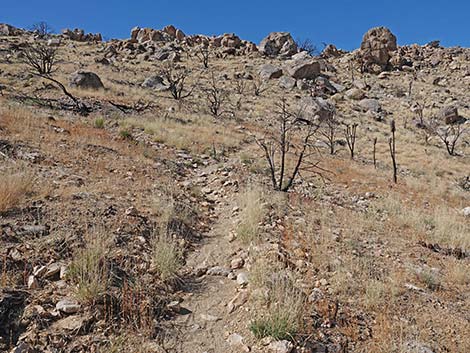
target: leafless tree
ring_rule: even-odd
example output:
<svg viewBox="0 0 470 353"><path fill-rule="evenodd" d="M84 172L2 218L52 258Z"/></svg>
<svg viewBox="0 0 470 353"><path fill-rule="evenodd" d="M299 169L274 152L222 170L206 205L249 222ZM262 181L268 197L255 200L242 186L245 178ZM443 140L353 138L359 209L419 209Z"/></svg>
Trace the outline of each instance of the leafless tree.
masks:
<svg viewBox="0 0 470 353"><path fill-rule="evenodd" d="M248 81L242 78L239 78L234 80L235 84L235 92L240 95L243 95L245 91L246 87L246 82Z"/></svg>
<svg viewBox="0 0 470 353"><path fill-rule="evenodd" d="M415 113L417 116L419 120L418 127L423 128L426 126L424 119L424 103L417 101L415 102L414 102L411 108L411 111Z"/></svg>
<svg viewBox="0 0 470 353"><path fill-rule="evenodd" d="M356 123L352 123L354 124L346 124L344 134L345 132L345 137L347 142L348 148L350 152L351 159L354 159L355 148L356 142L356 132L358 124Z"/></svg>
<svg viewBox="0 0 470 353"><path fill-rule="evenodd" d="M32 70L38 74L43 75L49 75L55 71L57 62L57 57L58 47L53 47L47 46L44 42L40 41L36 41L36 42L27 46L23 51L23 57L25 62Z"/></svg>
<svg viewBox="0 0 470 353"><path fill-rule="evenodd" d="M200 61L203 65L206 70L209 66L209 62L211 55L211 53L208 45L200 45L196 50L196 56Z"/></svg>
<svg viewBox="0 0 470 353"><path fill-rule="evenodd" d="M309 120L302 117L303 113L302 109L294 113L289 110L291 109L284 98L277 105L276 119L277 131L269 134L262 139L256 139L257 143L263 151L269 166L271 179L274 190L286 192L292 187L294 181L301 171L306 171L320 174L323 169L319 166L319 162L313 162L307 161L313 153L312 139L318 129L318 124L307 123ZM289 174L286 169L292 160L294 166Z"/></svg>
<svg viewBox="0 0 470 353"><path fill-rule="evenodd" d="M444 144L449 155L453 156L457 154L455 150L457 146L460 139L465 135L467 131L461 124L456 124L458 125L453 125L442 127L437 126L432 128L435 134Z"/></svg>
<svg viewBox="0 0 470 353"><path fill-rule="evenodd" d="M261 96L261 94L265 92L268 88L266 81L261 78L260 75L256 75L253 80L252 83L253 83L254 95L257 96Z"/></svg>
<svg viewBox="0 0 470 353"><path fill-rule="evenodd" d="M161 69L160 74L164 79L168 83L170 92L172 96L176 100L180 100L191 96L194 90L195 86L193 86L188 90L186 89L185 84L190 72L187 68L180 66L175 65L173 62L169 62Z"/></svg>
<svg viewBox="0 0 470 353"><path fill-rule="evenodd" d="M46 22L45 21L41 21L34 24L30 27L31 30L36 33L41 37L46 37L54 33L54 29Z"/></svg>
<svg viewBox="0 0 470 353"><path fill-rule="evenodd" d="M223 110L224 103L225 104L229 97L228 92L224 88L220 86L215 77L214 73L212 71L211 76L210 86L204 90L211 114L215 117L218 117L223 114L227 112Z"/></svg>
<svg viewBox="0 0 470 353"><path fill-rule="evenodd" d="M340 124L336 116L335 112L331 112L327 117L322 120L320 127L319 132L324 138L324 142L328 145L329 149L331 155L335 154L335 144L337 133L338 128L339 130Z"/></svg>
<svg viewBox="0 0 470 353"><path fill-rule="evenodd" d="M299 52L305 51L306 52L310 55L313 56L319 53L317 48L310 39L300 39L300 38L296 40L297 47Z"/></svg>
<svg viewBox="0 0 470 353"><path fill-rule="evenodd" d="M396 152L396 141L395 136L396 128L395 121L391 119L391 125L390 123L391 131L391 136L389 139L389 148L392 161L393 171L393 177L394 183L397 183L397 173Z"/></svg>
<svg viewBox="0 0 470 353"><path fill-rule="evenodd" d="M83 115L87 115L90 111L88 106L70 93L61 82L54 78L51 74L56 70L57 60L57 48L48 47L43 41L36 41L35 43L26 47L23 52L24 61L30 70L30 72L34 75L55 83L62 91L65 95L73 101L76 110Z"/></svg>

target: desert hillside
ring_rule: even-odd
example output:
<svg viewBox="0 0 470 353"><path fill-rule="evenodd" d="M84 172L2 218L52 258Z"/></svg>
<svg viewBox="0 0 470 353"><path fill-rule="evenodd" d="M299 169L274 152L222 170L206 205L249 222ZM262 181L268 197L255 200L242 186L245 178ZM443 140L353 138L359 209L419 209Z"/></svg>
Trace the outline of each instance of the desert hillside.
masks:
<svg viewBox="0 0 470 353"><path fill-rule="evenodd" d="M44 22L31 31L0 23L0 352L218 353L225 352L322 353L364 352L377 353L470 353L470 48L443 48L437 40L425 45L398 46L396 36L384 26L367 31L358 50L348 52L331 45L316 49L310 41L296 42L288 32L272 32L256 45L231 33L218 36L190 35L170 25L161 30L133 27L128 39L103 41L102 36L75 29L52 35Z"/></svg>

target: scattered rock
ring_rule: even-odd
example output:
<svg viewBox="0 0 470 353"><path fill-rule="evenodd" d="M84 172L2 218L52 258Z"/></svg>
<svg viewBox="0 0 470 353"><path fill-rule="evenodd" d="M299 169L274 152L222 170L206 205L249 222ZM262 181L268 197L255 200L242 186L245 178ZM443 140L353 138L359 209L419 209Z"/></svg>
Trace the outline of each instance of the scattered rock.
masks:
<svg viewBox="0 0 470 353"><path fill-rule="evenodd" d="M362 99L359 103L360 106L366 111L376 112L380 112L381 108L381 106L378 100L377 99L367 98L366 99Z"/></svg>
<svg viewBox="0 0 470 353"><path fill-rule="evenodd" d="M202 320L210 322L215 322L220 320L220 318L216 316L207 314L201 314L200 316Z"/></svg>
<svg viewBox="0 0 470 353"><path fill-rule="evenodd" d="M246 273L242 272L237 275L237 279L236 280L238 285L243 286L247 285L249 281L248 282L248 277Z"/></svg>
<svg viewBox="0 0 470 353"><path fill-rule="evenodd" d="M454 124L460 121L462 119L461 118L458 113L458 108L455 106L444 106L446 107L441 108L438 114L439 118L445 122L445 124Z"/></svg>
<svg viewBox="0 0 470 353"><path fill-rule="evenodd" d="M142 83L142 87L149 88L151 88L157 91L164 91L169 90L169 87L164 84L164 80L161 76L155 75L149 77Z"/></svg>
<svg viewBox="0 0 470 353"><path fill-rule="evenodd" d="M207 275L216 276L220 276L227 277L231 272L231 271L227 269L220 266L215 266L207 270Z"/></svg>
<svg viewBox="0 0 470 353"><path fill-rule="evenodd" d="M465 207L461 212L464 217L470 217L470 205L469 207Z"/></svg>
<svg viewBox="0 0 470 353"><path fill-rule="evenodd" d="M288 74L292 77L296 79L315 79L320 73L320 65L318 61L314 60L310 60L306 61L293 61L286 65L286 70Z"/></svg>
<svg viewBox="0 0 470 353"><path fill-rule="evenodd" d="M258 71L259 74L261 79L265 80L276 79L281 77L283 73L282 69L279 68L269 64L265 64L260 67Z"/></svg>
<svg viewBox="0 0 470 353"><path fill-rule="evenodd" d="M67 314L72 314L77 312L81 309L79 303L73 300L67 299L61 299L56 305L56 309Z"/></svg>
<svg viewBox="0 0 470 353"><path fill-rule="evenodd" d="M353 100L360 100L364 98L365 98L365 94L361 89L355 88L351 88L345 92L346 97Z"/></svg>
<svg viewBox="0 0 470 353"><path fill-rule="evenodd" d="M227 343L231 346L235 346L238 347L244 352L250 352L250 348L248 346L243 343L243 337L240 335L236 333L232 333L227 339Z"/></svg>
<svg viewBox="0 0 470 353"><path fill-rule="evenodd" d="M283 341L275 341L270 343L268 347L269 351L273 353L291 353L294 347L292 343L286 340L281 340Z"/></svg>
<svg viewBox="0 0 470 353"><path fill-rule="evenodd" d="M249 297L249 292L246 290L241 290L227 305L227 311L229 314L235 311L240 307L246 303Z"/></svg>
<svg viewBox="0 0 470 353"><path fill-rule="evenodd" d="M29 289L35 289L39 288L39 283L36 277L32 275L31 274L28 278L27 284Z"/></svg>
<svg viewBox="0 0 470 353"><path fill-rule="evenodd" d="M309 114L309 115L318 119L321 121L326 119L330 117L335 111L335 105L331 102L320 97L314 97L308 96L310 97L303 97L300 103L305 109L305 113Z"/></svg>
<svg viewBox="0 0 470 353"><path fill-rule="evenodd" d="M279 86L282 88L289 90L293 89L296 85L296 81L294 78L287 76L282 76L279 80Z"/></svg>
<svg viewBox="0 0 470 353"><path fill-rule="evenodd" d="M73 73L70 79L70 87L78 88L83 89L92 89L96 90L104 88L103 84L99 76L92 72L80 71L76 71L78 72Z"/></svg>
<svg viewBox="0 0 470 353"><path fill-rule="evenodd" d="M237 269L242 268L244 264L244 260L241 258L236 258L231 261L231 268L233 269Z"/></svg>

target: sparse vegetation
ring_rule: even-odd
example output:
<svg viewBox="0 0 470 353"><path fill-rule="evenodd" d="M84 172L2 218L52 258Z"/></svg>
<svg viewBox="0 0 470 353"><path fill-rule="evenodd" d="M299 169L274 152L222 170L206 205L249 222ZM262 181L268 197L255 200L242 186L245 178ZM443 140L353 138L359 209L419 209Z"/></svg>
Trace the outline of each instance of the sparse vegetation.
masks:
<svg viewBox="0 0 470 353"><path fill-rule="evenodd" d="M0 180L2 181L0 184L0 212L6 211L12 208L18 207L28 194L33 191L34 180L31 174L13 170L7 171L0 171Z"/></svg>
<svg viewBox="0 0 470 353"><path fill-rule="evenodd" d="M263 194L261 190L254 188L255 189L250 189L241 194L239 198L239 202L241 210L240 217L240 222L237 227L237 236L243 243L249 243L258 240L261 234L260 224L265 216L266 211L263 202Z"/></svg>
<svg viewBox="0 0 470 353"><path fill-rule="evenodd" d="M108 256L110 249L108 234L104 229L97 228L85 237L85 243L84 247L75 251L72 262L69 267L67 272L67 276L76 286L76 295L78 299L86 303L95 303L107 293L110 283L110 264L108 261Z"/></svg>

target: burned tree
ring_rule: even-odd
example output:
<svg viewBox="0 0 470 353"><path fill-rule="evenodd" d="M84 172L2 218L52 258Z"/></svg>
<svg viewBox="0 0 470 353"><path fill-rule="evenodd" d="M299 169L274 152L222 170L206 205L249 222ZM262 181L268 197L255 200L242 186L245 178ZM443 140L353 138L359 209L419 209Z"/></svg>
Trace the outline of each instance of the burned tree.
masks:
<svg viewBox="0 0 470 353"><path fill-rule="evenodd" d="M301 171L307 171L320 174L323 169L319 167L319 162L313 163L307 160L312 154L312 139L319 127L308 119L304 118L302 109L295 113L291 112L285 99L282 99L280 103L276 105L278 109L276 113L276 123L278 130L274 133L270 133L262 139L256 139L257 143L263 151L269 166L271 180L274 190L286 192L292 187L294 181ZM293 165L291 173L286 172L289 165Z"/></svg>
<svg viewBox="0 0 470 353"><path fill-rule="evenodd" d="M196 56L200 61L203 65L205 69L209 68L209 62L211 55L211 53L208 45L200 45L196 50Z"/></svg>
<svg viewBox="0 0 470 353"><path fill-rule="evenodd" d="M354 159L355 148L356 140L356 132L358 124L356 123L351 124L353 125L347 124L346 123L344 134L345 132L345 137L350 154L351 159Z"/></svg>
<svg viewBox="0 0 470 353"><path fill-rule="evenodd" d="M220 86L215 77L214 73L211 73L211 77L210 86L204 90L206 96L206 100L209 106L209 110L214 117L218 117L227 112L223 110L224 103L225 104L229 98L228 93L225 89Z"/></svg>
<svg viewBox="0 0 470 353"><path fill-rule="evenodd" d="M46 22L45 21L41 21L34 24L30 27L31 31L32 31L38 34L41 38L46 37L54 33L54 29Z"/></svg>
<svg viewBox="0 0 470 353"><path fill-rule="evenodd" d="M396 152L396 141L395 137L396 127L395 122L396 121L392 120L390 125L391 129L391 136L389 139L389 148L392 161L393 171L393 177L394 183L397 183L397 173Z"/></svg>
<svg viewBox="0 0 470 353"><path fill-rule="evenodd" d="M335 155L335 144L336 140L337 132L340 126L339 122L334 111L332 111L323 119L320 126L319 133L324 137L324 141L328 147L331 155Z"/></svg>
<svg viewBox="0 0 470 353"><path fill-rule="evenodd" d="M160 72L160 74L167 83L169 87L169 90L172 96L176 100L178 100L186 98L192 95L195 86L194 86L188 90L185 88L186 80L191 72L188 69L182 66L177 66L172 62L168 62L163 68Z"/></svg>
<svg viewBox="0 0 470 353"><path fill-rule="evenodd" d="M261 75L257 75L253 80L253 89L254 95L258 97L268 89L267 83L259 76Z"/></svg>
<svg viewBox="0 0 470 353"><path fill-rule="evenodd" d="M460 139L464 136L467 131L460 123L456 125L452 125L443 127L435 126L431 128L434 133L438 138L438 139L442 141L445 146L447 151L450 156L456 156L456 148Z"/></svg>
<svg viewBox="0 0 470 353"><path fill-rule="evenodd" d="M57 64L57 48L50 47L42 41L36 41L35 43L27 46L23 51L24 62L30 70L31 74L52 82L58 86L65 96L71 99L74 105L75 110L82 115L87 115L91 110L81 101L70 93L63 84L52 76L52 73L55 72Z"/></svg>
<svg viewBox="0 0 470 353"><path fill-rule="evenodd" d="M299 52L305 52L311 56L318 54L318 50L317 48L309 38L303 39L298 39L296 40L296 44Z"/></svg>
<svg viewBox="0 0 470 353"><path fill-rule="evenodd" d="M51 47L42 42L37 41L33 44L28 45L23 52L23 57L26 64L31 68L34 73L41 75L49 75L53 73L56 69L57 59L57 53L58 49L55 47Z"/></svg>

